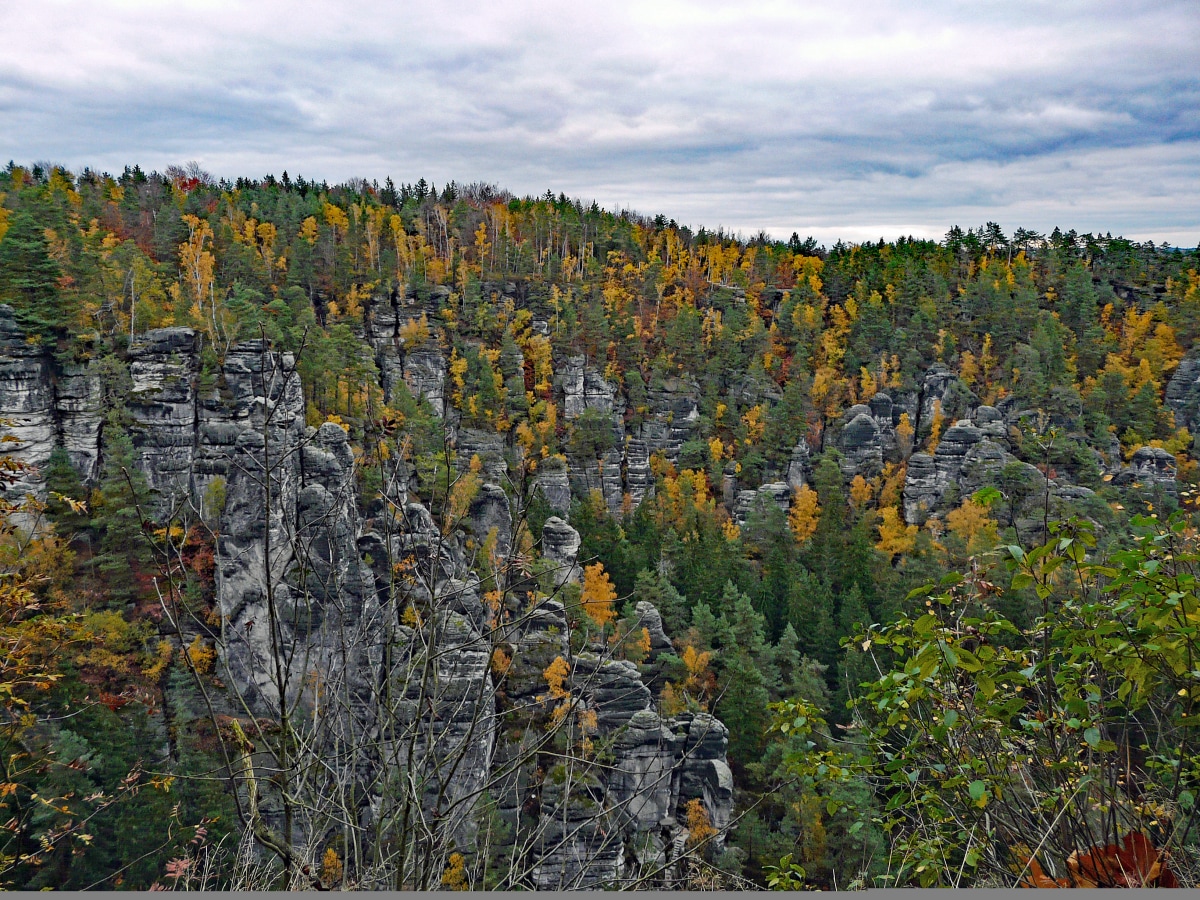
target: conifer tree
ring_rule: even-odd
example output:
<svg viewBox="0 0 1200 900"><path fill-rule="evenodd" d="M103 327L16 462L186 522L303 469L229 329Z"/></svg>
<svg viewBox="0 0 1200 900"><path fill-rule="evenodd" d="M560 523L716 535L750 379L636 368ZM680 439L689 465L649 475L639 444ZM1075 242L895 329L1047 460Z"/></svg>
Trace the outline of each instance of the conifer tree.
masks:
<svg viewBox="0 0 1200 900"><path fill-rule="evenodd" d="M93 526L98 531L100 552L95 561L97 569L105 579L114 600L125 602L132 600L136 592L136 574L150 569L150 556L142 525L142 515L146 514L150 493L144 475L137 467L137 458L133 443L122 423L120 411L115 410L109 414L104 432L104 458L99 485L93 504Z"/></svg>
<svg viewBox="0 0 1200 900"><path fill-rule="evenodd" d="M637 574L633 597L634 602L645 601L652 603L657 609L662 617L664 629L668 636L681 635L688 627L690 615L686 597L679 593L668 579L657 573L643 570Z"/></svg>
<svg viewBox="0 0 1200 900"><path fill-rule="evenodd" d="M30 212L22 210L14 215L0 242L0 299L13 305L19 324L29 333L50 341L64 333L69 322L68 312L61 301L58 283L62 271L52 257L42 228Z"/></svg>

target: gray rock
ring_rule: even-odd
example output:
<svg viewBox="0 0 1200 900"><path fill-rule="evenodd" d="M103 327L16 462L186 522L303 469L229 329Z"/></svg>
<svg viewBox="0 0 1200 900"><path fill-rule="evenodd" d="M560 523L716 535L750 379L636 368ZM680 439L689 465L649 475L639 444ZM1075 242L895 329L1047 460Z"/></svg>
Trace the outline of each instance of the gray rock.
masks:
<svg viewBox="0 0 1200 900"><path fill-rule="evenodd" d="M93 482L99 477L100 457L100 437L103 424L103 389L99 378L89 368L76 364L64 364L56 386L55 410L60 424L61 444L67 453L72 465L85 483Z"/></svg>
<svg viewBox="0 0 1200 900"><path fill-rule="evenodd" d="M787 482L775 482L762 485L756 490L747 490L739 492L735 508L734 518L739 526L744 526L754 508L765 508L765 504L773 504L782 510L786 512L790 507L793 490Z"/></svg>
<svg viewBox="0 0 1200 900"><path fill-rule="evenodd" d="M626 443L625 454L625 487L632 508L636 508L646 497L652 495L655 483L649 460L649 451L644 441L631 437Z"/></svg>
<svg viewBox="0 0 1200 900"><path fill-rule="evenodd" d="M536 478L536 485L551 508L559 515L565 515L569 512L571 500L571 492L569 475L567 469L558 467L550 468L544 463L539 468Z"/></svg>
<svg viewBox="0 0 1200 900"><path fill-rule="evenodd" d="M511 550L512 530L513 525L510 501L503 488L495 484L486 483L481 486L478 494L471 504L463 524L480 545L494 540L495 552L500 559L507 558Z"/></svg>
<svg viewBox="0 0 1200 900"><path fill-rule="evenodd" d="M792 451L787 470L786 481L793 490L806 486L812 479L811 455L807 441L802 438L795 446Z"/></svg>
<svg viewBox="0 0 1200 900"><path fill-rule="evenodd" d="M848 478L858 475L872 477L882 471L884 444L877 421L872 417L870 407L860 406L852 407L845 417L847 421L842 428L838 443L842 455L841 464L843 475Z"/></svg>
<svg viewBox="0 0 1200 900"><path fill-rule="evenodd" d="M678 739L653 710L646 709L635 713L614 742L615 763L605 782L610 804L626 828L636 832L646 832L674 823L675 806L674 799L675 761Z"/></svg>
<svg viewBox="0 0 1200 900"><path fill-rule="evenodd" d="M636 665L630 661L602 658L592 653L582 653L574 657L570 681L572 689L597 713L600 734L605 735L625 726L636 712L651 708L651 694L642 681Z"/></svg>
<svg viewBox="0 0 1200 900"><path fill-rule="evenodd" d="M17 324L11 307L0 304L0 418L9 423L3 427L3 435L12 439L5 444L4 452L15 460L33 468L18 474L16 482L0 487L5 500L18 503L26 496L44 497L45 483L42 471L56 445L57 427L50 355L39 345L31 345ZM18 524L27 525L31 523L18 516Z"/></svg>
<svg viewBox="0 0 1200 900"><path fill-rule="evenodd" d="M925 453L914 454L909 460L903 497L906 522L923 523L926 517L940 508L944 496L952 485L957 485L965 462L971 449L983 440L983 433L967 420L960 420L945 431L932 457Z"/></svg>
<svg viewBox="0 0 1200 900"><path fill-rule="evenodd" d="M940 363L936 363L927 370L922 383L920 406L920 418L922 430L927 430L928 424L933 420L935 409L939 405L943 407L943 416L949 412L944 409L943 401L949 386L958 378L947 367Z"/></svg>
<svg viewBox="0 0 1200 900"><path fill-rule="evenodd" d="M587 409L595 409L607 414L619 411L620 403L617 388L603 378L599 372L587 365L587 359L583 356L572 356L562 363L555 381L562 393L564 414L568 420L576 418Z"/></svg>
<svg viewBox="0 0 1200 900"><path fill-rule="evenodd" d="M1193 348L1180 362L1168 383L1165 392L1165 403L1173 410L1176 428L1185 427L1194 435L1200 435L1200 395L1200 350Z"/></svg>
<svg viewBox="0 0 1200 900"><path fill-rule="evenodd" d="M976 408L971 415L971 421L977 427L984 438L1007 445L1009 444L1009 437L1008 426L1002 413L995 407L983 405Z"/></svg>
<svg viewBox="0 0 1200 900"><path fill-rule="evenodd" d="M533 869L533 880L537 890L587 890L613 886L625 865L623 834L615 813L604 806L605 790L597 774L559 763L548 772L542 790L538 839L536 843L537 861Z"/></svg>
<svg viewBox="0 0 1200 900"><path fill-rule="evenodd" d="M904 517L907 522L921 524L938 504L947 486L947 482L939 474L932 455L922 452L913 454L909 459L907 465L905 485L903 492Z"/></svg>
<svg viewBox="0 0 1200 900"><path fill-rule="evenodd" d="M445 385L448 364L437 334L437 308L435 299L427 304L419 303L415 293L409 292L405 296L375 297L371 302L364 335L374 349L386 402L394 402L397 391L402 384L413 396L426 398L437 416L446 416ZM400 332L403 326L420 319L424 314L431 332L429 339L417 346L407 342Z"/></svg>
<svg viewBox="0 0 1200 900"><path fill-rule="evenodd" d="M126 405L135 424L132 437L139 452L139 464L151 489L157 493L156 512L160 515L166 514L173 506L192 495L191 479L196 447L198 342L196 333L190 328L152 329L135 339L130 348L130 374L134 387Z"/></svg>
<svg viewBox="0 0 1200 900"><path fill-rule="evenodd" d="M1129 466L1113 479L1113 483L1120 486L1129 486L1151 491L1158 489L1173 498L1178 496L1176 461L1171 453L1161 448L1149 447L1141 447L1132 454Z"/></svg>
<svg viewBox="0 0 1200 900"><path fill-rule="evenodd" d="M564 520L556 516L551 516L544 524L542 534L542 557L554 567L552 572L555 585L559 587L567 583L579 583L582 578L582 571L577 562L581 541L579 533Z"/></svg>
<svg viewBox="0 0 1200 900"><path fill-rule="evenodd" d="M468 428L459 428L454 442L455 462L456 469L460 472L466 472L471 466L474 458L478 456L483 478L496 484L501 484L507 475L507 464L505 458L505 447L503 437L497 433Z"/></svg>

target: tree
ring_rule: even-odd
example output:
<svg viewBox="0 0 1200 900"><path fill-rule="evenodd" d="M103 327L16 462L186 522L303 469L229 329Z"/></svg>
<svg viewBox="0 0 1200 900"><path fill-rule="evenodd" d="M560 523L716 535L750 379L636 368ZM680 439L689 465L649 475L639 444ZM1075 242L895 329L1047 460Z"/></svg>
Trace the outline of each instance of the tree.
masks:
<svg viewBox="0 0 1200 900"><path fill-rule="evenodd" d="M690 617L690 610L687 599L675 589L668 579L660 573L643 570L637 575L633 596L634 601L645 601L654 605L662 617L664 630L669 635L683 634L689 625Z"/></svg>
<svg viewBox="0 0 1200 900"><path fill-rule="evenodd" d="M717 642L719 647L717 679L718 687L717 713L730 729L730 755L735 764L743 764L754 759L762 747L769 721L768 707L770 691L778 681L778 672L774 668L765 637L764 620L754 609L748 596L738 591L732 583L727 583L721 601L723 612L717 623Z"/></svg>
<svg viewBox="0 0 1200 900"><path fill-rule="evenodd" d="M879 538L876 549L887 556L889 561L894 560L896 556L908 553L915 547L918 529L916 525L909 525L905 523L898 509L894 505L880 509L880 521L877 527Z"/></svg>
<svg viewBox="0 0 1200 900"><path fill-rule="evenodd" d="M795 489L792 503L789 509L788 522L797 544L805 544L816 532L821 509L816 491L806 486L802 486Z"/></svg>
<svg viewBox="0 0 1200 900"><path fill-rule="evenodd" d="M1012 591L1031 591L1041 613L1024 627L999 613L993 596L1001 590L978 571L948 580L914 608L890 624L873 626L852 640L870 651L883 676L867 685L856 705L862 724L870 729L879 792L890 798L888 824L894 838L892 868L899 883L964 884L984 874L1008 884L1058 879L1063 887L1116 879L1118 861L1103 862L1107 849L1150 833L1146 866L1121 875L1137 884L1174 881L1167 860L1190 842L1200 773L1191 719L1195 700L1188 659L1195 658L1199 601L1183 573L1200 560L1195 533L1178 514L1166 522L1136 517L1133 544L1092 562L1096 539L1084 519L1051 524L1048 543L1026 550L1013 545L1006 553Z"/></svg>
<svg viewBox="0 0 1200 900"><path fill-rule="evenodd" d="M34 214L25 209L13 215L0 243L0 298L12 304L19 324L28 332L50 342L64 336L72 321L70 304L63 301L59 287L61 270L50 254L44 231Z"/></svg>
<svg viewBox="0 0 1200 900"><path fill-rule="evenodd" d="M123 425L120 409L109 414L104 433L105 452L99 485L92 506L92 523L100 535L99 546L100 552L95 561L97 569L105 579L112 597L124 603L135 599L138 589L138 577L146 572L151 559L143 526L143 516L149 514L149 490L144 476L138 467L133 443Z"/></svg>
<svg viewBox="0 0 1200 900"><path fill-rule="evenodd" d="M160 671L169 659L160 653L137 659L140 642L124 620L80 610L78 585L72 582L73 554L45 518L42 504L28 496L18 505L0 499L0 813L6 824L0 835L0 885L25 888L58 887L83 888L119 875L132 887L149 887L146 869L158 865L178 842L169 826L165 838L160 827L171 818L166 795L147 784L139 762L152 742L144 709L133 708L121 718L106 704L123 707L129 702L116 693L146 689L145 672ZM0 458L0 483L10 483L28 467L6 455ZM79 515L85 510L81 501L59 495L57 500ZM14 515L31 527L17 528Z"/></svg>
<svg viewBox="0 0 1200 900"><path fill-rule="evenodd" d="M801 571L794 582L789 596L788 622L799 634L799 648L804 655L818 660L827 667L833 665L837 658L837 638L834 622L834 595L829 583L809 571Z"/></svg>
<svg viewBox="0 0 1200 900"><path fill-rule="evenodd" d="M585 567L581 601L582 609L592 621L602 628L617 616L613 605L618 595L602 565L598 562Z"/></svg>

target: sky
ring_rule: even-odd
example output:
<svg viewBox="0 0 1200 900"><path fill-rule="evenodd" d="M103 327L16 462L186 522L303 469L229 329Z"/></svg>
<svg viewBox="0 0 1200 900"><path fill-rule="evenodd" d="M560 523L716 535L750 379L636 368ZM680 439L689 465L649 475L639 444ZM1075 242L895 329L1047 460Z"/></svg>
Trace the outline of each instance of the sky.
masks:
<svg viewBox="0 0 1200 900"><path fill-rule="evenodd" d="M731 232L814 235L823 242L942 236L954 224L1104 232L1192 247L1200 243L1200 11L1198 0L1004 0L857 0L853 3L645 0L590 3L363 0L354 4L316 0L40 0L5 5L5 48L0 54L0 158L117 172L136 162L147 171L194 160L218 178L288 173L335 183L351 178L488 182L522 195L547 191Z"/></svg>

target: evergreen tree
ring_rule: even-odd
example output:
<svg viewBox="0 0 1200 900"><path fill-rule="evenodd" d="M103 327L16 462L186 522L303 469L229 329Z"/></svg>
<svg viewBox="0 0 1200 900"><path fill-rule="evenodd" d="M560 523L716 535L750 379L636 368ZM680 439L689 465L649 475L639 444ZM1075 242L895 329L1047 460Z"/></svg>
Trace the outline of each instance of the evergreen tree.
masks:
<svg viewBox="0 0 1200 900"><path fill-rule="evenodd" d="M12 304L19 324L30 333L51 341L65 333L70 321L69 311L61 301L58 283L62 272L50 254L43 228L30 212L23 210L14 214L8 228L0 242L0 299Z"/></svg>
<svg viewBox="0 0 1200 900"><path fill-rule="evenodd" d="M59 496L73 500L86 500L87 493L65 449L57 446L52 452L45 468L46 485L49 495L47 510L54 520L60 533L68 537L88 525L88 520L85 514L77 512Z"/></svg>
<svg viewBox="0 0 1200 900"><path fill-rule="evenodd" d="M637 576L633 596L634 602L645 601L652 603L657 609L662 617L664 630L669 637L681 636L689 625L690 615L687 599L676 590L669 580L660 574L642 570Z"/></svg>
<svg viewBox="0 0 1200 900"><path fill-rule="evenodd" d="M100 554L94 559L98 570L105 579L114 600L124 602L132 600L136 593L136 575L148 571L150 556L142 526L142 514L147 513L150 494L144 475L137 467L137 459L133 443L123 426L119 409L109 414L104 432L104 461L94 507L92 524L99 534Z"/></svg>
<svg viewBox="0 0 1200 900"><path fill-rule="evenodd" d="M741 765L754 761L763 747L770 718L767 706L770 701L770 691L778 688L778 674L766 641L763 617L755 611L748 596L738 591L731 582L727 582L721 604L727 611L718 619L718 694L717 713L730 729L730 757Z"/></svg>
<svg viewBox="0 0 1200 900"><path fill-rule="evenodd" d="M799 637L799 648L804 655L812 657L827 666L835 665L838 655L837 635L834 622L834 594L828 582L812 573L802 570L793 583L788 598L788 625L794 627Z"/></svg>
<svg viewBox="0 0 1200 900"><path fill-rule="evenodd" d="M772 650L772 661L779 675L778 683L779 687L776 695L771 699L779 699L791 695L795 677L802 664L802 657L799 651L799 637L789 621L785 627L777 643Z"/></svg>

